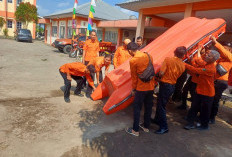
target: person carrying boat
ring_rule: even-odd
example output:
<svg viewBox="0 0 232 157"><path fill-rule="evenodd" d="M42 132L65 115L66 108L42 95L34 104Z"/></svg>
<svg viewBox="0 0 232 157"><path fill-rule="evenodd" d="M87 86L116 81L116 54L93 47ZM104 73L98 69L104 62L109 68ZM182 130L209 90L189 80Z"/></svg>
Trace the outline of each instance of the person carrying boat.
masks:
<svg viewBox="0 0 232 157"><path fill-rule="evenodd" d="M216 70L215 61L219 59L220 55L217 51L213 50L209 50L209 51L204 58L204 60L206 63L205 67L198 68L191 66L193 65L185 64L186 69L192 73L198 74L199 76L198 77L196 90L196 94L191 105L191 107L189 111L188 112L187 119L188 123L184 128L187 130L193 129L195 128L194 121L196 117L198 112L200 111L200 126L198 126L199 131L200 130L208 130L208 126L210 115L212 104L214 100L215 93L214 84L216 72Z"/></svg>
<svg viewBox="0 0 232 157"><path fill-rule="evenodd" d="M105 54L105 56L103 56L97 57L89 61L88 65L93 65L95 67L96 71L97 84L100 84L103 80L102 72L102 68L105 67L105 75L109 74L108 73L112 58L111 54ZM89 99L92 92L92 86L88 85L87 88L86 95L87 99L88 97ZM92 79L93 80L94 80L95 74L94 73L91 75Z"/></svg>
<svg viewBox="0 0 232 157"><path fill-rule="evenodd" d="M86 78L88 82L92 87L95 91L95 89L94 83L90 75L92 74L90 73L95 73L95 68L93 65L89 65L87 66L82 63L78 62L73 62L75 63L69 63L62 65L59 69L59 71L64 80L65 87L64 92L64 99L66 103L70 103L70 96L71 82L73 78L77 83L76 89L74 92L74 94L78 96L83 97L83 94L82 96L81 91L83 84L84 80L83 76L86 77Z"/></svg>
<svg viewBox="0 0 232 157"><path fill-rule="evenodd" d="M131 41L130 39L125 39L123 43L123 46L118 47L116 51L115 52L113 62L115 68L116 68L122 64L130 58L131 58L131 55L128 53L127 46Z"/></svg>
<svg viewBox="0 0 232 157"><path fill-rule="evenodd" d="M176 108L181 109L187 109L187 102L188 92L190 92L191 97L191 101L193 100L196 92L195 93L198 78L198 74L191 73L189 70L188 73L190 76L186 82L184 86L182 91L181 98L182 104ZM196 67L204 67L206 64L206 62L201 58L205 56L207 50L209 49L204 48L201 44L198 49L198 50L197 54L192 57L190 61L193 66Z"/></svg>
<svg viewBox="0 0 232 157"><path fill-rule="evenodd" d="M178 47L174 52L174 57L167 57L162 64L160 70L158 74L159 82L159 92L157 102L156 113L154 119L152 119L152 122L157 124L159 125L159 129L154 133L158 134L163 134L168 132L168 127L166 115L166 104L167 104L170 97L173 93L175 89L175 85L177 80L182 74L185 70L185 65L182 60L182 59L186 53L187 52L186 47L182 46L183 47Z"/></svg>
<svg viewBox="0 0 232 157"><path fill-rule="evenodd" d="M221 59L217 60L217 69L215 85L215 94L211 112L209 124L214 124L215 122L215 118L217 114L219 106L219 102L221 98L223 91L225 91L227 89L228 85L229 72L231 71L232 67L232 54L230 50L232 50L231 48L226 46L222 46L216 39L215 37L212 37L213 42L215 45L215 47L219 50L220 56L220 58ZM223 69L223 73L219 71Z"/></svg>
<svg viewBox="0 0 232 157"><path fill-rule="evenodd" d="M126 132L130 134L135 136L139 136L139 126L144 132L149 132L150 123L150 119L152 111L153 101L153 96L154 86L155 82L154 77L150 77L149 79L144 82L145 81L141 79L141 76L148 67L152 67L154 73L153 63L153 59L151 55L138 51L138 47L136 43L132 42L127 45L127 48L130 54L133 58L130 61L130 69L131 73L132 85L133 90L132 91L132 95L135 96L133 104L134 113L133 116L134 120L133 127L131 128L126 128ZM140 121L140 114L143 103L144 105L144 123L139 125Z"/></svg>

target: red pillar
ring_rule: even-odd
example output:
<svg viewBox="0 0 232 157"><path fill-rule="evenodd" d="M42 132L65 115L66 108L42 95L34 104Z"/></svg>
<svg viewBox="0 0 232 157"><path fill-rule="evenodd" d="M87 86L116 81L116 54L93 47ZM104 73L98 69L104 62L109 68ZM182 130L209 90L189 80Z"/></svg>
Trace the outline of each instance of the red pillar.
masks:
<svg viewBox="0 0 232 157"><path fill-rule="evenodd" d="M118 30L118 34L117 47L119 47L122 42L123 35L123 31L119 28Z"/></svg>

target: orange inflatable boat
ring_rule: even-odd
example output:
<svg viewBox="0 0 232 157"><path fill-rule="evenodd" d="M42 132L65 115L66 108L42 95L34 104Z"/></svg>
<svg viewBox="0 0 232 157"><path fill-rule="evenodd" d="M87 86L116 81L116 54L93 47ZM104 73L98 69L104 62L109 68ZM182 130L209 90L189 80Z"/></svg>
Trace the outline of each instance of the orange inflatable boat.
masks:
<svg viewBox="0 0 232 157"><path fill-rule="evenodd" d="M194 17L190 17L181 21L169 29L163 34L148 45L143 49L141 51L150 53L149 54L153 57L153 61L155 70L159 68L163 61L167 57L172 57L174 54L174 50L179 46L185 46L188 51L186 58L190 55L194 55L197 51L198 45L206 45L211 42L210 40L210 36L213 35L217 37L224 33L226 26L226 22L222 19L214 19L210 20L206 19L199 19ZM96 89L91 96L93 100L97 100L101 99L105 97L110 97L102 109L108 115L123 109L130 105L133 101L133 97L131 95L132 88L131 77L130 73L129 60L111 72L105 78L101 84Z"/></svg>

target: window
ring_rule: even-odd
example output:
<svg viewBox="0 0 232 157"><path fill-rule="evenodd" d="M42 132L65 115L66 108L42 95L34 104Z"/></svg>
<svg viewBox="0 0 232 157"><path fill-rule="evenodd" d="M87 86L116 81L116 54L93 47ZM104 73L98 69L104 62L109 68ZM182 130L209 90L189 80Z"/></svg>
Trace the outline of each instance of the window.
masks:
<svg viewBox="0 0 232 157"><path fill-rule="evenodd" d="M57 37L57 26L52 26L52 37Z"/></svg>
<svg viewBox="0 0 232 157"><path fill-rule="evenodd" d="M17 29L21 29L22 27L22 23L21 22L17 22Z"/></svg>
<svg viewBox="0 0 232 157"><path fill-rule="evenodd" d="M19 5L22 1L23 0L17 0L17 5Z"/></svg>
<svg viewBox="0 0 232 157"><path fill-rule="evenodd" d="M8 3L12 3L12 0L8 0Z"/></svg>
<svg viewBox="0 0 232 157"><path fill-rule="evenodd" d="M60 31L59 35L61 39L64 38L65 38L65 26L60 26Z"/></svg>
<svg viewBox="0 0 232 157"><path fill-rule="evenodd" d="M13 26L13 22L11 20L7 20L7 28L13 28L12 24Z"/></svg>
<svg viewBox="0 0 232 157"><path fill-rule="evenodd" d="M97 30L97 36L99 41L101 38L101 41L103 37L103 33L102 30Z"/></svg>
<svg viewBox="0 0 232 157"><path fill-rule="evenodd" d="M72 35L73 31L72 27L68 27L68 38L72 38Z"/></svg>
<svg viewBox="0 0 232 157"><path fill-rule="evenodd" d="M113 31L106 31L105 34L105 41L114 43L115 45L117 43L118 33Z"/></svg>

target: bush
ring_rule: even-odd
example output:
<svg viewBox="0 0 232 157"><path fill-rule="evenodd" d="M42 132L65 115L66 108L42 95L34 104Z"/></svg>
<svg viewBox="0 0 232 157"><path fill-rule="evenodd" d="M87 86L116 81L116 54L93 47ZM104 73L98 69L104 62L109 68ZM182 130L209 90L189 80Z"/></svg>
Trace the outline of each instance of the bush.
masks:
<svg viewBox="0 0 232 157"><path fill-rule="evenodd" d="M8 29L6 27L3 31L5 37L8 37Z"/></svg>

